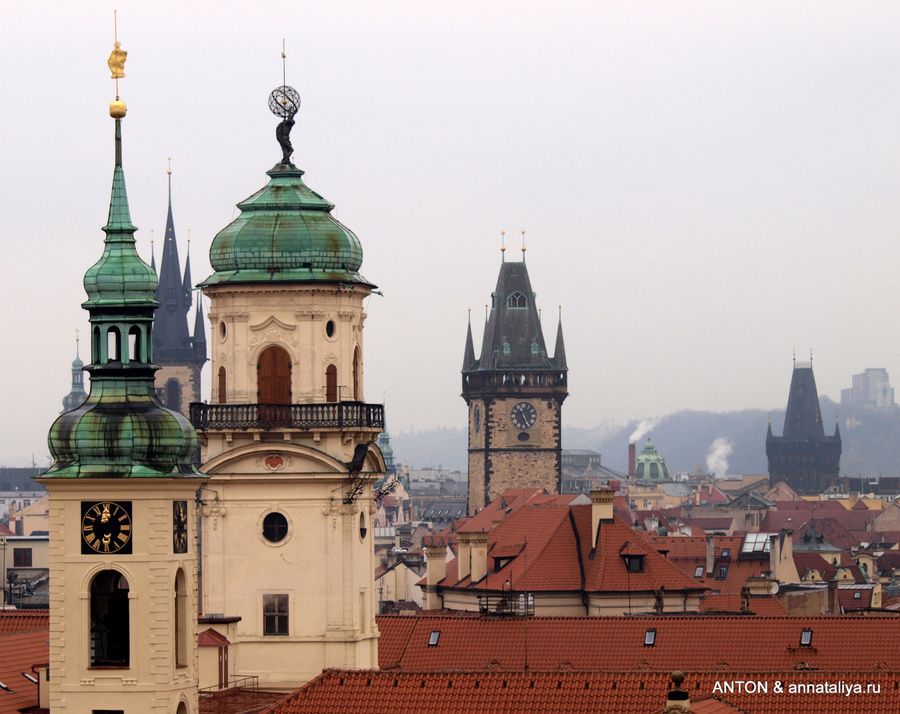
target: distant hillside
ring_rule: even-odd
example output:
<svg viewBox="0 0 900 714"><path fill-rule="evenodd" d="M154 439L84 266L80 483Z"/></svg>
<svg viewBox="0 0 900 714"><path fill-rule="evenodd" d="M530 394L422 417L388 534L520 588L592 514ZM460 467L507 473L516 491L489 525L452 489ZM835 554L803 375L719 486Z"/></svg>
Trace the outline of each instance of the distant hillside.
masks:
<svg viewBox="0 0 900 714"><path fill-rule="evenodd" d="M762 410L746 410L723 413L682 411L653 420L636 421L613 429L588 429L569 427L563 429L563 447L570 449L592 449L602 454L604 465L622 471L627 470L627 451L629 440L637 431L638 453L649 435L672 472L691 471L699 465L705 470L731 474L767 474L765 440L770 413L774 433L780 436L783 430L784 409L769 412ZM843 449L840 471L845 474L884 475L900 475L900 408L888 413L840 407L826 397L820 401L826 434L834 434L835 415L839 414ZM465 472L467 468L466 429L443 428L429 431L392 433L392 444L396 460L401 464L405 461L413 468L437 467Z"/></svg>

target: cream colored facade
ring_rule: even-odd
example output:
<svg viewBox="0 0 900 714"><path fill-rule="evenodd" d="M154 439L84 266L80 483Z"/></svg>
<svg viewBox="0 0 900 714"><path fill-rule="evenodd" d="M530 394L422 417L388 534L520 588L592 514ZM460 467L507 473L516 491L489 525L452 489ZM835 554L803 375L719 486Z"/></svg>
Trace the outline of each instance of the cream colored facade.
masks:
<svg viewBox="0 0 900 714"><path fill-rule="evenodd" d="M264 688L292 690L328 668L377 668L377 640L372 483L385 471L382 456L375 443L380 428L343 425L329 418L344 404L354 410L363 400L362 349L363 301L370 291L364 284L278 283L265 285L215 285L204 288L211 302L212 414L218 405L255 405L258 400L258 364L263 351L273 346L283 349L290 358L290 404L312 418L310 423L267 424L252 419L241 425L215 424L199 429L204 473L210 477L202 495L201 518L203 537L201 617L228 640L229 675L257 677ZM326 402L326 371L330 366L337 371L337 402ZM284 524L286 532L267 536L267 518ZM202 672L201 682L216 681L215 673Z"/></svg>
<svg viewBox="0 0 900 714"><path fill-rule="evenodd" d="M194 499L196 479L42 479L50 494L50 613L50 711L71 714L90 714L99 710L193 714L199 712L197 693L198 664L196 641L197 582L195 578L197 559ZM131 512L132 554L82 554L82 505L100 503L128 504ZM187 553L173 553L174 501L187 502ZM106 578L113 584L118 604L98 615L98 583ZM125 664L111 664L100 659L101 639L117 640L117 657L125 656Z"/></svg>

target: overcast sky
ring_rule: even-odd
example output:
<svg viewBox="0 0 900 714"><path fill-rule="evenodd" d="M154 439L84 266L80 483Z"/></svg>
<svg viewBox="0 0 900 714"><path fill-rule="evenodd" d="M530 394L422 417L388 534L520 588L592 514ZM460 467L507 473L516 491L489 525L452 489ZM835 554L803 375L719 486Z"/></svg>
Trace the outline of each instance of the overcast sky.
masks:
<svg viewBox="0 0 900 714"><path fill-rule="evenodd" d="M500 266L500 231L507 231L508 259L520 259L521 229L526 229L527 262L551 350L561 304L570 376L563 424L584 428L689 409L785 408L794 350L805 360L812 349L819 392L835 398L866 367L883 367L900 380L896 281L900 219L900 2L431 2L52 2L5 0L0 5L0 235L3 240L0 465L47 461L46 434L69 389L75 330L87 331L82 274L101 254L113 164L113 124L107 109L116 92L105 62L113 46L113 9L118 8L118 39L129 54L119 92L129 107L123 127L125 172L139 252L149 262L151 230L161 237L165 226L167 157L172 157L174 212L182 259L189 231L194 282L207 277L209 242L237 215L235 205L266 183L265 172L281 158L267 94L282 82L282 38L287 46L286 79L303 97L293 134L294 158L310 187L336 204L335 216L358 234L365 253L361 273L384 293L368 298L364 359L366 400L386 403L391 431L463 425L467 417L459 381L469 307L478 349L484 314Z"/></svg>

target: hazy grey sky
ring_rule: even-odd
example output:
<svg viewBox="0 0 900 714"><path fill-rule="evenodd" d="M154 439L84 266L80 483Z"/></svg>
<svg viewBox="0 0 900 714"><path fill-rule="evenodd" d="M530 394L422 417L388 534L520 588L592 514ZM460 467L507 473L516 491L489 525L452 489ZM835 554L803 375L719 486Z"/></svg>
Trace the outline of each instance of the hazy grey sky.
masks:
<svg viewBox="0 0 900 714"><path fill-rule="evenodd" d="M896 328L897 233L900 228L900 2L430 2L51 2L4 0L0 5L0 232L5 250L0 287L3 311L1 464L47 459L46 434L69 388L75 329L87 330L82 275L101 253L113 164L113 123L106 112L115 90L105 62L113 45L113 7L118 9L118 38L129 55L119 92L130 110L124 124L124 166L140 253L149 261L151 229L159 238L165 228L167 157L172 157L175 222L183 257L189 228L194 281L209 275L207 251L213 236L236 216L235 205L266 183L265 171L281 158L266 97L282 81L281 40L287 44L287 79L304 100L293 134L294 158L310 187L336 204L335 216L358 234L365 250L362 274L384 292L367 300L365 387L367 401L386 401L391 430L463 425L467 414L458 392L468 307L477 341L500 261L500 230L507 230L510 259L519 259L520 231L525 228L529 270L551 346L561 304L571 378L564 423L584 427L689 409L784 408L794 350L804 359L813 349L819 392L836 398L865 367L886 367L900 382L900 336Z"/></svg>

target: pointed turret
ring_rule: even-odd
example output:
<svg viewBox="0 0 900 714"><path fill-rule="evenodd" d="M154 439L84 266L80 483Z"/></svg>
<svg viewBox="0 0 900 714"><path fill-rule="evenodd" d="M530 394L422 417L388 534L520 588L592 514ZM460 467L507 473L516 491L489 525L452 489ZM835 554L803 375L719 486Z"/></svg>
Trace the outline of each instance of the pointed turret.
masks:
<svg viewBox="0 0 900 714"><path fill-rule="evenodd" d="M180 267L177 240L174 225L172 202L172 170L168 169L168 206L166 227L159 272L159 284L155 296L161 306L157 309L153 339L155 358L161 368L157 376L157 391L167 407L189 414L189 404L200 401L200 372L206 360L206 348L205 331L200 320L202 335L197 336L197 316L195 315L195 335L193 340L187 324L192 303L192 283L190 265L190 239L183 276Z"/></svg>
<svg viewBox="0 0 900 714"><path fill-rule="evenodd" d="M474 365L475 361L474 345L473 340L471 324L471 315L469 315L466 343L465 348L463 366L463 371L466 371Z"/></svg>
<svg viewBox="0 0 900 714"><path fill-rule="evenodd" d="M63 400L63 409L61 413L69 411L81 405L88 396L84 389L83 378L83 373L84 363L80 358L79 339L76 334L76 357L71 366L72 376L71 388L70 392Z"/></svg>
<svg viewBox="0 0 900 714"><path fill-rule="evenodd" d="M562 322L560 316L553 358L555 369L566 370L567 368L566 356L564 344Z"/></svg>
<svg viewBox="0 0 900 714"><path fill-rule="evenodd" d="M202 307L202 296L198 293L197 305L195 314L194 329L193 345L196 350L202 350L205 355L206 348L205 324Z"/></svg>

